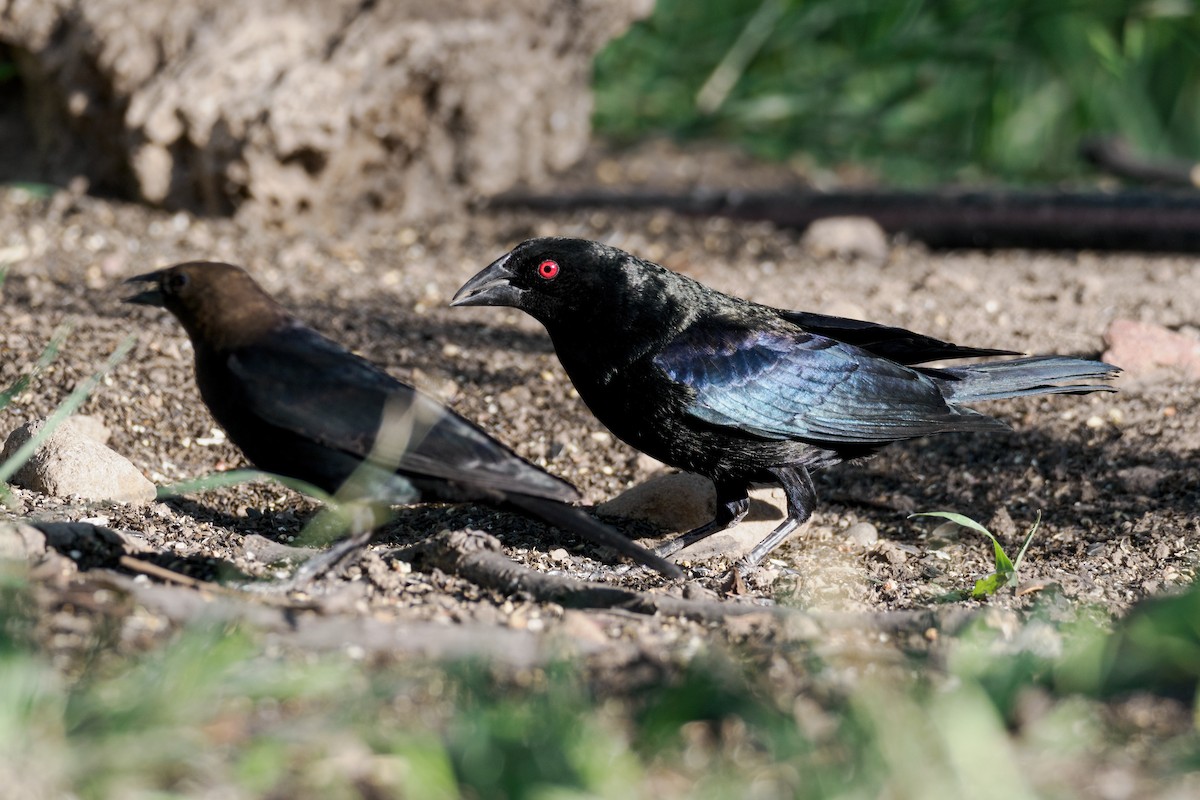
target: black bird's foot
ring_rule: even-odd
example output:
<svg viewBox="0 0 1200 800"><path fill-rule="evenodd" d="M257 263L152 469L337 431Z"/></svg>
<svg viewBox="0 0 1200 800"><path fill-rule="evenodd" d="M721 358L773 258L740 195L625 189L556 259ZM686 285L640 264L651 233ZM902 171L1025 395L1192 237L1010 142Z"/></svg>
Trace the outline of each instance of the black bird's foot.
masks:
<svg viewBox="0 0 1200 800"><path fill-rule="evenodd" d="M746 515L749 509L749 498L743 486L730 488L717 484L718 495L717 514L715 518L707 523L677 536L654 549L655 555L666 558L691 545L721 531L737 525Z"/></svg>
<svg viewBox="0 0 1200 800"><path fill-rule="evenodd" d="M737 561L731 568L730 574L737 577L738 581L752 573L770 553L783 542L785 538L809 519L816 500L814 487L808 471L801 467L772 469L784 490L788 505L788 514L785 520L747 554Z"/></svg>

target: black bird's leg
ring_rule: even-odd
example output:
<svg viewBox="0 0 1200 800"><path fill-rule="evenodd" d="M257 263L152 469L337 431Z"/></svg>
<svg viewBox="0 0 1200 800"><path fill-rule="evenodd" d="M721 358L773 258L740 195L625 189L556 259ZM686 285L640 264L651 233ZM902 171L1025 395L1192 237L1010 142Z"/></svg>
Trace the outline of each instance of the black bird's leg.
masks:
<svg viewBox="0 0 1200 800"><path fill-rule="evenodd" d="M667 557L690 545L718 532L737 525L745 516L749 509L749 500L746 483L740 482L726 482L716 481L717 507L716 517L712 521L684 533L654 549L655 554L662 557Z"/></svg>
<svg viewBox="0 0 1200 800"><path fill-rule="evenodd" d="M755 567L793 531L808 520L811 516L816 504L816 494L814 485L807 469L802 466L773 467L767 470L777 477L785 493L787 500L787 518L747 554L735 564L734 569L741 575L746 575Z"/></svg>

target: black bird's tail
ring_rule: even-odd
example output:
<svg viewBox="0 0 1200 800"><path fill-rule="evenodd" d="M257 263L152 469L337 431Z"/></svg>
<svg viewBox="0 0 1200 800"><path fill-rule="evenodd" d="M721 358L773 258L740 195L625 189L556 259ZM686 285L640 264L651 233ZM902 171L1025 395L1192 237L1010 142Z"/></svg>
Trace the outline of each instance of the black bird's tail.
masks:
<svg viewBox="0 0 1200 800"><path fill-rule="evenodd" d="M1121 371L1118 367L1098 361L1056 356L1036 356L1012 360L977 364L959 367L921 370L942 381L942 388L947 400L955 405L1033 395L1068 393L1081 394L1099 391L1116 391L1108 384L1088 382L1111 380Z"/></svg>
<svg viewBox="0 0 1200 800"><path fill-rule="evenodd" d="M684 574L678 566L658 556L622 535L610 526L596 520L577 507L553 500L510 493L505 498L507 502L557 527L577 534L593 543L610 547L622 553L635 561L651 568L671 578L680 578Z"/></svg>

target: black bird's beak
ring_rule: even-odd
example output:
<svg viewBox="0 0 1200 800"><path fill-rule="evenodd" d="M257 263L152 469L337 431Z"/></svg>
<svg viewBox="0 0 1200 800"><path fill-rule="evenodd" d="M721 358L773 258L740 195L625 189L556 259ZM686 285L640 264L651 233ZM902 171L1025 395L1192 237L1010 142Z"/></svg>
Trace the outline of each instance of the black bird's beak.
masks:
<svg viewBox="0 0 1200 800"><path fill-rule="evenodd" d="M512 254L506 254L470 279L459 289L450 303L451 307L466 306L508 306L519 307L523 291L510 283L515 274L505 265Z"/></svg>
<svg viewBox="0 0 1200 800"><path fill-rule="evenodd" d="M122 302L162 307L166 298L160 288L161 270L133 277L125 280L123 284L150 283L154 284L150 288L131 296L124 298Z"/></svg>

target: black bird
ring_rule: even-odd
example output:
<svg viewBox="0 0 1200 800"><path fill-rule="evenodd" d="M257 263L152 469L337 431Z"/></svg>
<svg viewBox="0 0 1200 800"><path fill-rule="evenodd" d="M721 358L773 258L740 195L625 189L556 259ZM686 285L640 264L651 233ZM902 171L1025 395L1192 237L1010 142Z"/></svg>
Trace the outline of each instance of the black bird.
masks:
<svg viewBox="0 0 1200 800"><path fill-rule="evenodd" d="M817 500L809 471L870 455L890 442L944 432L1006 430L1007 424L962 406L981 401L1030 395L1113 390L1095 381L1113 378L1119 369L1100 362L1052 355L948 368L912 367L935 360L1018 354L1008 351L963 347L893 327L811 313L777 309L722 294L687 277L603 244L578 239L544 238L526 241L466 282L450 304L508 306L524 310L545 325L560 360L583 401L616 436L665 463L709 477L717 488L717 517L657 549L664 556L739 522L749 509L748 490L751 483L779 483L787 494L787 519L737 564L739 573L752 568L811 515Z"/></svg>
<svg viewBox="0 0 1200 800"><path fill-rule="evenodd" d="M452 502L475 501L511 506L596 543L609 546L669 576L679 577L680 569L569 504L579 498L575 488L524 460L469 421L298 321L273 299L241 268L223 263L192 262L141 275L126 281L152 285L126 302L163 307L179 319L194 345L197 384L204 402L231 440L258 469L303 481L331 495L350 484L351 500L398 503L418 499ZM317 576L369 542L372 526L367 525L303 568L306 579Z"/></svg>

